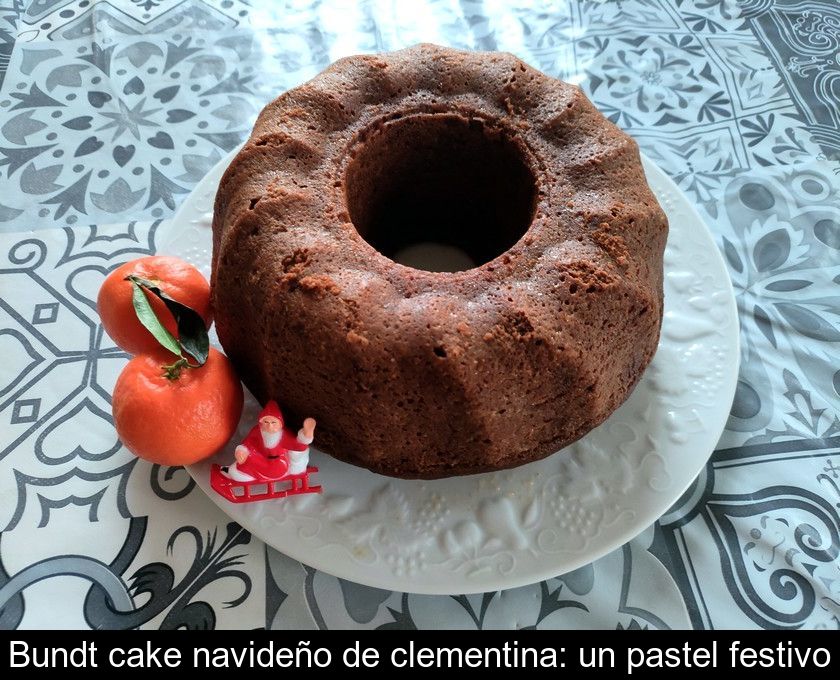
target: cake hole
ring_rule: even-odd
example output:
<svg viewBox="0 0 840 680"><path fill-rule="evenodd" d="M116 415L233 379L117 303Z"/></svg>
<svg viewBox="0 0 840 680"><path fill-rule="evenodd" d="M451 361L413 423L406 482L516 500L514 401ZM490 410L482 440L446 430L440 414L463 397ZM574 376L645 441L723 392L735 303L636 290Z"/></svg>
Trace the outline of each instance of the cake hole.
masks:
<svg viewBox="0 0 840 680"><path fill-rule="evenodd" d="M537 195L536 180L528 162L527 152L499 128L484 120L455 113L413 114L381 123L360 138L345 175L345 191L348 213L359 234L383 255L414 268L430 271L461 271L487 263L510 249L526 232L533 218Z"/></svg>

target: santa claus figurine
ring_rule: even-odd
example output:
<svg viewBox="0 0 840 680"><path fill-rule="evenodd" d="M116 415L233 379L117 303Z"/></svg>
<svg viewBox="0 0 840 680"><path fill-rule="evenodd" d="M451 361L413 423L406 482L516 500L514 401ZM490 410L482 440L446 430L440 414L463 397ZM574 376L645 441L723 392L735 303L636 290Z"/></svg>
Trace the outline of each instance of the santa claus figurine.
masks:
<svg viewBox="0 0 840 680"><path fill-rule="evenodd" d="M284 428L283 417L279 407L275 401L269 401L260 414L258 422L234 452L236 462L229 466L221 468L221 473L229 479L240 482L267 482L290 478L295 489L296 478L306 472L309 459L309 446L313 440L316 423L313 418L307 418L296 436Z"/></svg>

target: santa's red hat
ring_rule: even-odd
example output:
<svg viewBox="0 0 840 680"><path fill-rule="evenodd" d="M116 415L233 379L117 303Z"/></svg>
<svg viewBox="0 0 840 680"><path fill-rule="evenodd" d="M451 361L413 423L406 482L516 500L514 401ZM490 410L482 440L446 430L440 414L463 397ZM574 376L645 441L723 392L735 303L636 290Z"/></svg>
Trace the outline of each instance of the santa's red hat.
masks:
<svg viewBox="0 0 840 680"><path fill-rule="evenodd" d="M283 424L284 420L282 413L279 406L276 401L272 400L265 405L259 416L259 420L266 416L271 416L279 419L280 423Z"/></svg>

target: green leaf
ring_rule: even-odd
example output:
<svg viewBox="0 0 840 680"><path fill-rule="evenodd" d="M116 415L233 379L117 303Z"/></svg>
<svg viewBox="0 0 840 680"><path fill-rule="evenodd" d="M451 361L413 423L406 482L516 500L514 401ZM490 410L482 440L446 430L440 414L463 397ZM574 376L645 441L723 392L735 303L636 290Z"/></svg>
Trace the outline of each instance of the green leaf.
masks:
<svg viewBox="0 0 840 680"><path fill-rule="evenodd" d="M194 359L199 367L206 362L209 351L209 338L204 321L200 314L188 306L175 300L166 293L154 282L130 274L127 278L137 287L147 290L163 301L176 320L179 336L178 341L161 326L166 335L179 347L175 354L181 355L181 350ZM150 328L157 339L169 349L171 348ZM137 292L135 289L135 300Z"/></svg>
<svg viewBox="0 0 840 680"><path fill-rule="evenodd" d="M158 341L161 345L174 354L180 356L181 349L177 341L161 323L155 314L148 299L143 291L143 288L136 282L132 280L133 288L133 295L132 300L135 311L140 322Z"/></svg>

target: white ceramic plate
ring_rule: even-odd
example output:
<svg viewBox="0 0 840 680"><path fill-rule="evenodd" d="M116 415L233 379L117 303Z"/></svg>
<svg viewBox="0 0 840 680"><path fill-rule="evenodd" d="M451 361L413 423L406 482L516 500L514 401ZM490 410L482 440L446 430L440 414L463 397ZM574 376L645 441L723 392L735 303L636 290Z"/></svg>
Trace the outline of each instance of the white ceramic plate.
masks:
<svg viewBox="0 0 840 680"><path fill-rule="evenodd" d="M671 222L665 258L665 313L660 345L653 361L628 401L605 422L583 439L544 460L507 471L434 481L405 481L377 475L313 451L311 462L321 468L316 478L324 487L323 495L303 495L282 500L236 505L226 501L209 488L210 460L188 469L200 487L233 519L273 547L295 559L341 578L380 588L431 594L477 593L525 585L575 569L607 553L637 535L669 509L702 470L722 432L735 391L739 359L737 311L726 267L705 224L675 184L650 161L644 160L648 180ZM212 201L229 157L207 174L187 199L170 225L159 236L159 252L183 257L210 275ZM239 433L243 437L256 419L258 404L248 397ZM215 460L231 462L233 444Z"/></svg>

